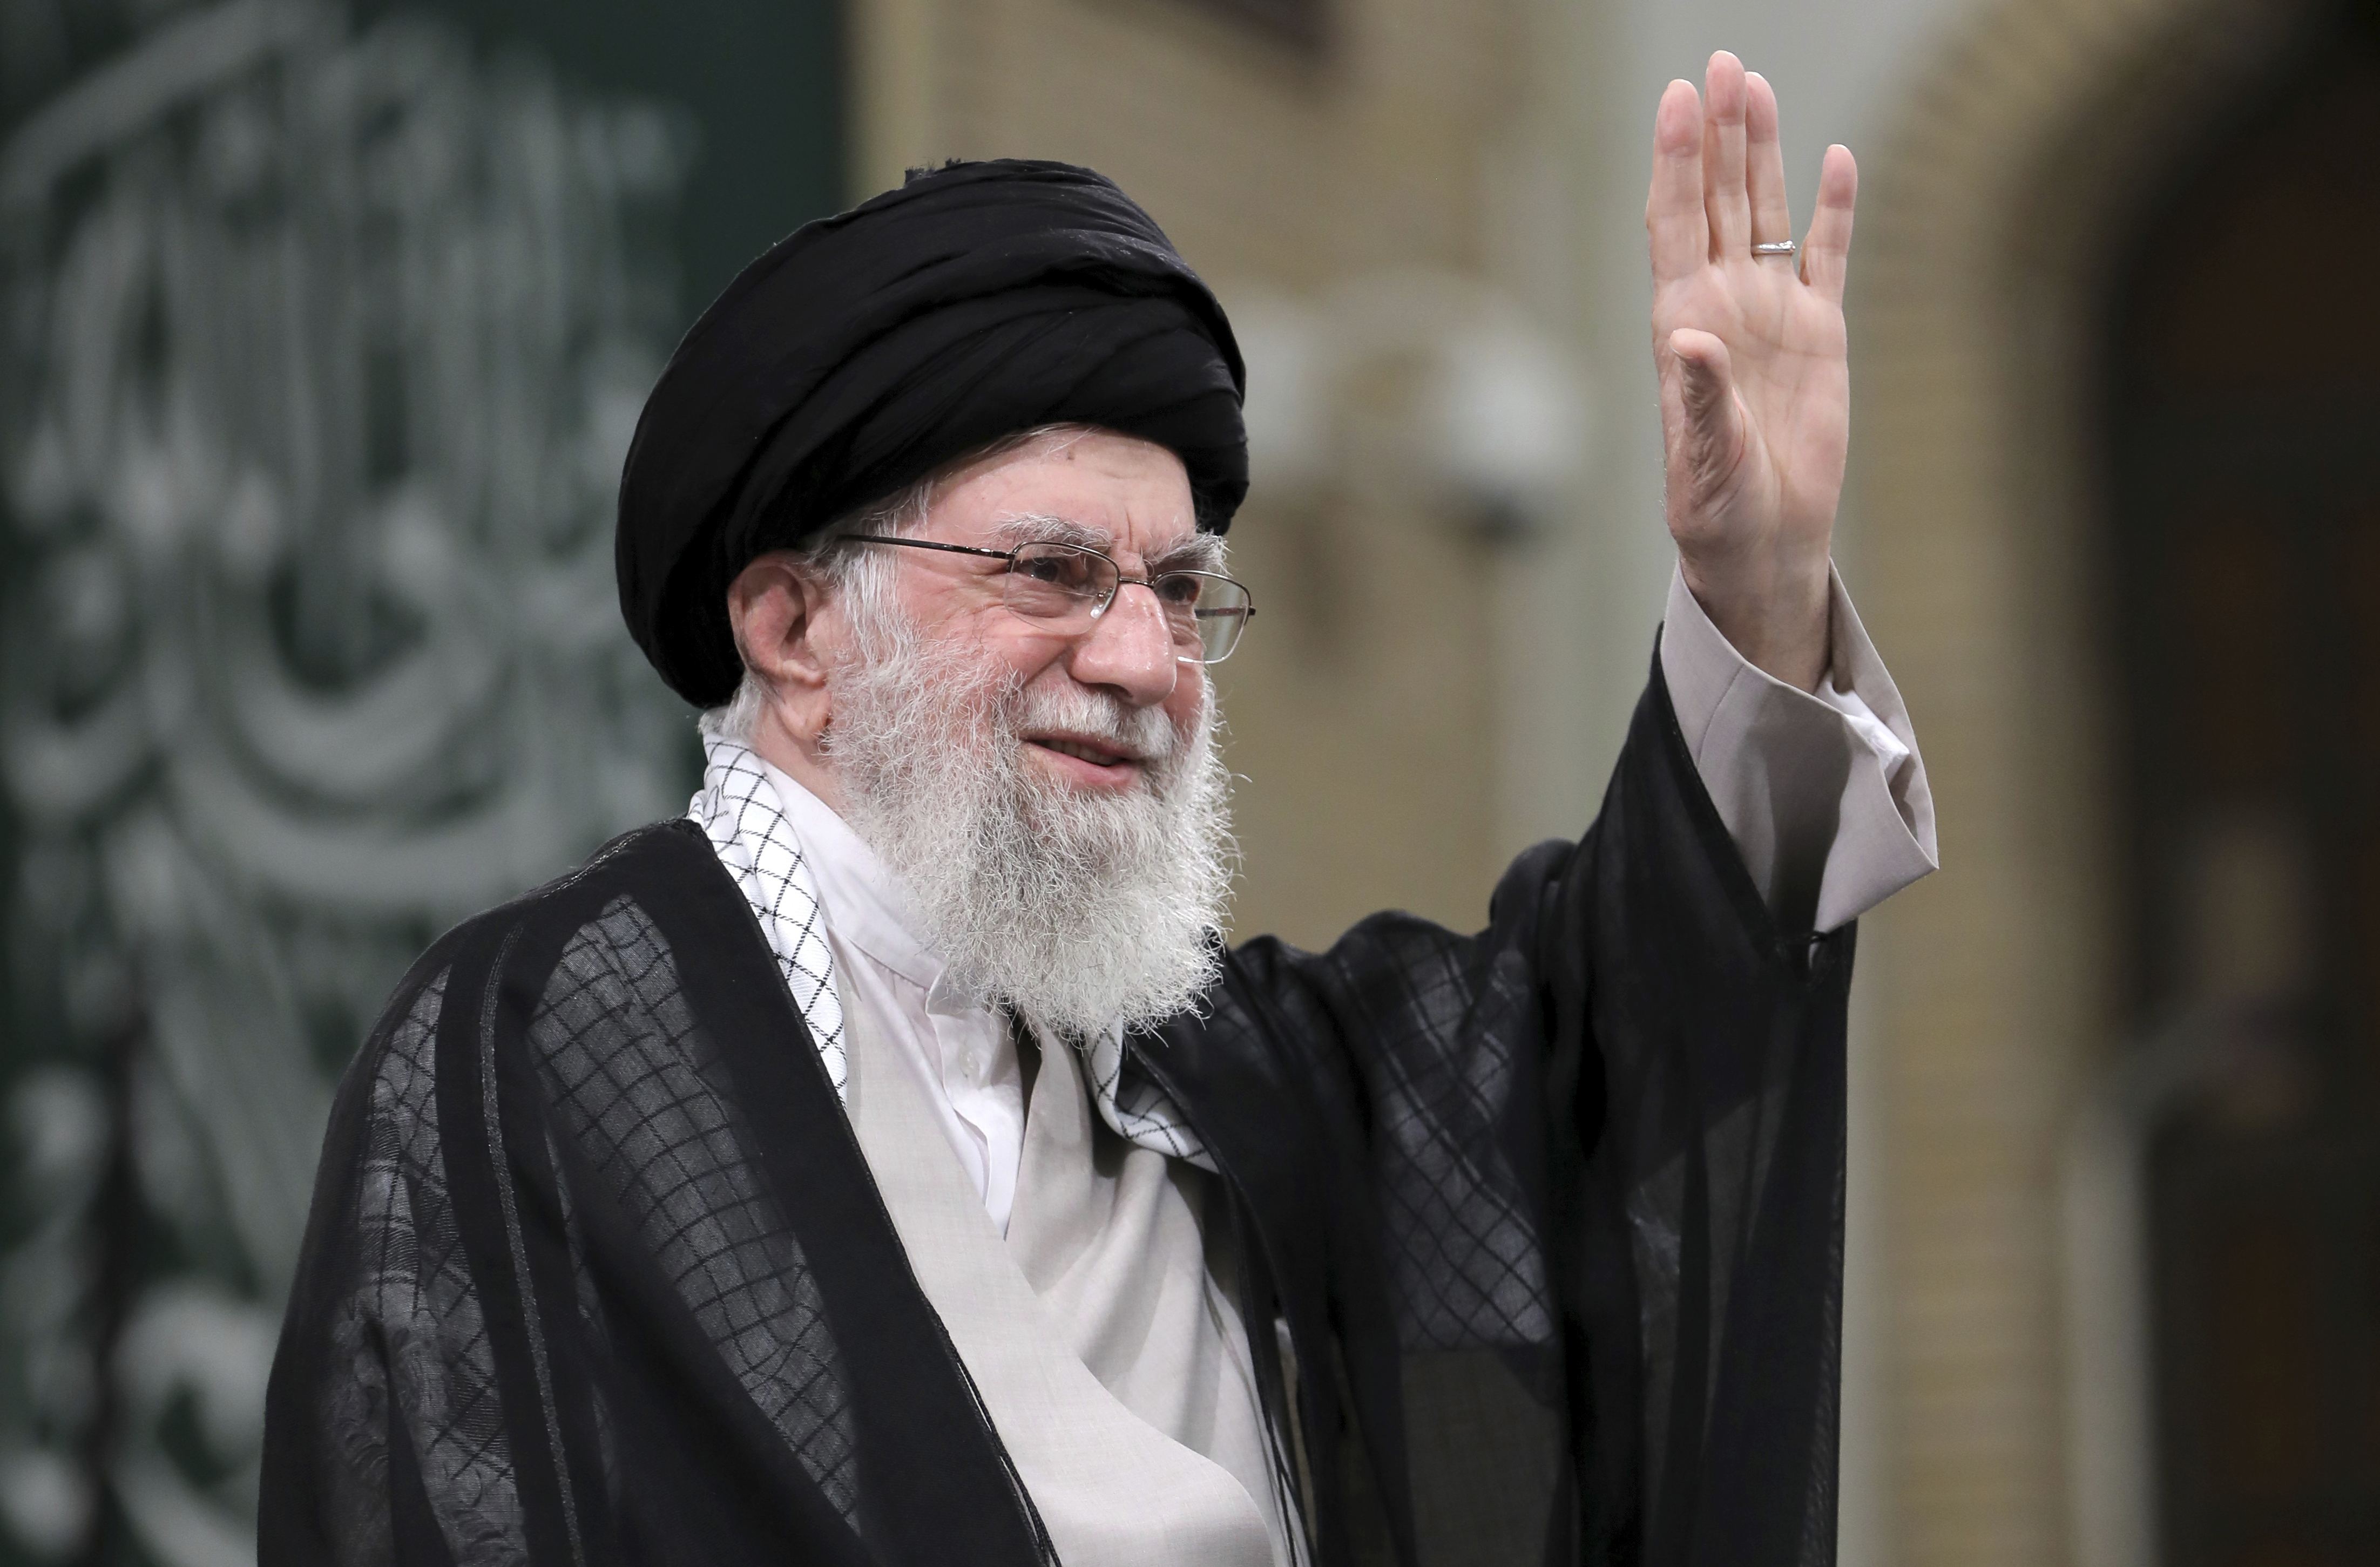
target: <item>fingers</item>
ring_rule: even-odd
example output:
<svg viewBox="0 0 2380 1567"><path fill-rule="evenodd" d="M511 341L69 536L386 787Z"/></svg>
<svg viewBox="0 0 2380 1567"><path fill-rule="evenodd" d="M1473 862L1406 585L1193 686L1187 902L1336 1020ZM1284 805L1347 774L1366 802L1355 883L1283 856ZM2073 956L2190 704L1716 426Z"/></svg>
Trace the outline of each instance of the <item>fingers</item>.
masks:
<svg viewBox="0 0 2380 1567"><path fill-rule="evenodd" d="M1803 250L1802 275L1806 283L1834 303L1840 304L1844 291L1857 183L1856 163L1849 150L1839 144L1829 147L1823 161L1815 211Z"/></svg>
<svg viewBox="0 0 2380 1567"><path fill-rule="evenodd" d="M1789 240L1793 233L1784 173L1779 108L1774 88L1762 77L1745 71L1736 55L1722 50L1711 55L1702 99L1685 80L1670 82L1657 110L1653 180L1645 213L1656 282L1678 279L1707 262L1748 256L1752 244ZM1857 172L1848 150L1830 147L1823 165L1817 211L1803 248L1800 272L1803 280L1840 303L1845 279Z"/></svg>
<svg viewBox="0 0 2380 1567"><path fill-rule="evenodd" d="M1657 111L1652 183L1645 214L1655 281L1664 282L1685 276L1706 263L1709 252L1702 170L1702 114L1700 102L1691 82L1673 80L1663 94Z"/></svg>
<svg viewBox="0 0 2380 1567"><path fill-rule="evenodd" d="M1793 233L1784 172L1778 103L1773 87L1758 73L1747 73L1746 172L1751 217L1750 243L1791 240Z"/></svg>
<svg viewBox="0 0 2380 1567"><path fill-rule="evenodd" d="M1712 55L1707 68L1703 138L1703 176L1712 259L1729 259L1748 254L1751 237L1751 213L1746 176L1746 115L1748 94L1745 74L1739 59L1722 50Z"/></svg>

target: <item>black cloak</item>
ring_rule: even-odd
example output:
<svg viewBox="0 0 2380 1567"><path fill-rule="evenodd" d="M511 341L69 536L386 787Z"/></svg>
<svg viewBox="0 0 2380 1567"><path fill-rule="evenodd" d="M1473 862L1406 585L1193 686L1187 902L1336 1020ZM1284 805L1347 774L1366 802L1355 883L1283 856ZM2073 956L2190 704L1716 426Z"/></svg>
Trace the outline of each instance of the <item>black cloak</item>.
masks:
<svg viewBox="0 0 2380 1567"><path fill-rule="evenodd" d="M1833 1561L1844 1141L1844 1022L1854 933L1780 929L1763 903L1692 765L1657 664L1598 817L1583 840L1533 848L1501 880L1486 929L1464 937L1402 914L1372 917L1321 954L1259 939L1232 951L1206 1009L1130 1046L1200 1132L1227 1185L1242 1306L1269 1418L1297 1442L1300 1504L1317 1562L1812 1567ZM626 834L577 872L443 937L407 977L341 1087L270 1392L260 1523L261 1567L350 1563L1029 1565L1054 1560L1038 1517L903 1251L849 1125L748 905L697 827L681 820Z"/></svg>
<svg viewBox="0 0 2380 1567"><path fill-rule="evenodd" d="M1186 466L1200 528L1224 530L1248 487L1241 358L1221 308L1150 217L1100 175L1062 164L1006 160L952 164L798 231L748 266L686 334L647 403L625 463L614 544L621 606L631 633L666 682L699 709L727 701L742 675L724 609L727 585L757 553L788 545L1000 436L1050 423L1095 424L1171 447Z"/></svg>

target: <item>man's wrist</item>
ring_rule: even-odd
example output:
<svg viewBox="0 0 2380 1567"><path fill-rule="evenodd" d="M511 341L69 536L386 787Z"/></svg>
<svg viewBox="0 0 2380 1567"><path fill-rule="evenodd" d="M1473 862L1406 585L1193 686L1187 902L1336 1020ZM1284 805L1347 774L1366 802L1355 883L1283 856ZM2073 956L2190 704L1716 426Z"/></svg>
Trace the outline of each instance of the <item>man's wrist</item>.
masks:
<svg viewBox="0 0 2380 1567"><path fill-rule="evenodd" d="M1745 661L1780 682L1814 693L1828 671L1830 660L1830 562L1822 554L1814 568L1714 571L1682 553L1680 569L1688 588L1713 625Z"/></svg>

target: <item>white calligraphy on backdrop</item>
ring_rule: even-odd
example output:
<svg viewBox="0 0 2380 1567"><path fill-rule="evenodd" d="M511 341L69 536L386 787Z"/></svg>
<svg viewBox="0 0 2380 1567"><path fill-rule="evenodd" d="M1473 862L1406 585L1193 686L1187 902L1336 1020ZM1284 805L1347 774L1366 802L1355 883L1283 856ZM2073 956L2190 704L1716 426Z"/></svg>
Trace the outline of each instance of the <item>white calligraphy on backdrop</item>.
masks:
<svg viewBox="0 0 2380 1567"><path fill-rule="evenodd" d="M337 1064L419 947L446 923L557 873L603 837L682 802L689 730L619 629L610 533L621 457L675 322L674 203L691 149L682 123L657 108L567 92L530 58L481 57L443 24L401 17L356 34L325 5L234 0L170 21L56 93L0 147L0 771L21 863L8 903L17 1243L0 1265L0 1342L20 1368L0 1373L0 1515L20 1549L51 1555L85 1537L97 1488L76 1457L97 1400L87 1307L95 1269L91 1209L109 1137L91 1041L140 1018L130 1127L157 1267L130 1307L111 1366L121 1429L107 1477L145 1551L177 1567L250 1562L263 1385Z"/></svg>

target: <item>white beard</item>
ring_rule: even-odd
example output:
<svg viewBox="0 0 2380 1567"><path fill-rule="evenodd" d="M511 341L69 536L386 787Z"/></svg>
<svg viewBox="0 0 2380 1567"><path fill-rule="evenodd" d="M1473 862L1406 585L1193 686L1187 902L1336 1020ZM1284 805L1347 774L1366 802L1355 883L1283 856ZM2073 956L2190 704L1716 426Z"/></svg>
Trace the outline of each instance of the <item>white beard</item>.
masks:
<svg viewBox="0 0 2380 1567"><path fill-rule="evenodd" d="M1228 823L1228 775L1216 747L1211 694L1191 732L1178 734L1166 714L1073 685L1030 689L972 647L922 638L912 628L853 605L863 653L834 671L834 711L827 747L845 793L852 825L906 889L923 936L946 961L945 982L987 1003L1002 1004L1046 1032L1079 1043L1114 1026L1150 1026L1190 1006L1213 980L1234 854ZM1145 758L1143 780L1120 795L1073 789L1026 756L1023 734L1053 730L1097 737Z"/></svg>

